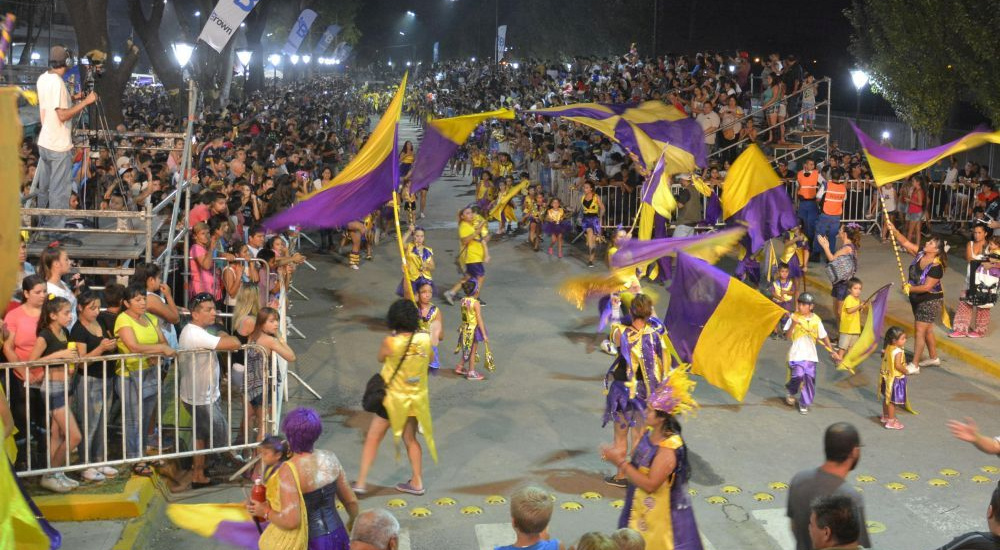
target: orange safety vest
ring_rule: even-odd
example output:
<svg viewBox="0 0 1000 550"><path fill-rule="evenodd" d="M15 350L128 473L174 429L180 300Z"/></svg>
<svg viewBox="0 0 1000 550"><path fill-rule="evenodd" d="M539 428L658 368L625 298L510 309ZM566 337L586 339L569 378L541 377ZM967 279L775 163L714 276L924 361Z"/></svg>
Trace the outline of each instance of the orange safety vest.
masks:
<svg viewBox="0 0 1000 550"><path fill-rule="evenodd" d="M843 182L828 181L827 184L823 202L823 213L832 216L841 216L843 212L843 208L847 193L847 185Z"/></svg>
<svg viewBox="0 0 1000 550"><path fill-rule="evenodd" d="M797 179L799 187L798 196L803 199L808 200L815 200L817 195L819 176L819 172L816 170L812 170L809 176L805 176L803 171L799 171L797 175Z"/></svg>

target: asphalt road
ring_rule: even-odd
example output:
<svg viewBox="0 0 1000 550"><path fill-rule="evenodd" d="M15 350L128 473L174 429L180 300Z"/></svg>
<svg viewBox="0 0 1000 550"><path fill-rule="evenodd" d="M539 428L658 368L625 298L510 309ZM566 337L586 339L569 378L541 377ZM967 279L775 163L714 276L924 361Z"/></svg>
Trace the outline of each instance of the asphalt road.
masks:
<svg viewBox="0 0 1000 550"><path fill-rule="evenodd" d="M572 249L563 261L532 252L521 235L489 245L492 257L482 298L498 370L479 383L459 378L446 369L431 380L431 404L441 462L435 465L425 453L425 496L413 497L396 493L391 486L408 478L408 463L395 460L391 439L384 442L370 476L370 486L378 489L362 500L362 507L386 506L402 496L405 506L393 509L404 528L404 545L416 549L470 549L510 543L508 506L487 502L492 495L507 496L520 484L537 483L555 492L557 508L549 531L568 545L586 531L615 529L623 490L604 485L601 478L611 471L596 452L599 444L611 441L611 431L601 427L603 376L611 360L597 348L595 307L580 312L558 295L556 288L565 277L586 272L584 249ZM786 492L780 487L797 471L822 462L821 432L834 421L850 421L860 429L864 446L854 482L863 492L876 548L935 549L962 531L986 529L985 511L1000 462L952 439L943 424L948 417L975 416L986 433L1000 433L1000 384L996 379L947 358L944 367L927 369L910 382L911 401L920 415L901 414L906 430L886 431L878 424L877 361L871 358L853 378L836 371L826 358L819 369L817 401L806 417L782 403L787 342L766 341L752 386L743 404L702 382L695 391L702 410L682 422L693 460L692 490L696 517L709 548L786 549L791 541L785 514ZM383 320L399 279L397 248L391 238L376 249L374 262L363 262L360 271L350 271L343 256L309 256L318 271L299 270L294 284L311 298L293 300L292 319L307 338L291 341L301 360L293 368L324 396L314 400L302 388L291 385L292 404L314 407L324 416L325 430L319 446L336 452L350 476L356 473L369 415L359 408L365 380L379 367L374 359L385 329ZM452 261L458 247L454 212L473 197L467 179L446 176L432 187L428 218L423 221L439 265L434 277L440 289L458 280ZM215 548L211 542L177 530L164 518L153 518L159 527L144 549ZM459 309L442 304L448 338L440 347L443 366L454 368L453 347ZM186 494L185 503L242 500L242 489L231 487ZM414 127L402 124L401 139L414 139ZM412 517L415 508L429 509L429 517ZM443 498L454 499L453 506L435 502Z"/></svg>

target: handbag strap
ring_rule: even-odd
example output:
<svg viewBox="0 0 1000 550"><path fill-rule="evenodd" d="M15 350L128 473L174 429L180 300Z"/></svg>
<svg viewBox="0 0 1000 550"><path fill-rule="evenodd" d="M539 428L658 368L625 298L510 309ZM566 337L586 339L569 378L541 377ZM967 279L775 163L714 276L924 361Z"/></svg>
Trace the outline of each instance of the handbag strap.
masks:
<svg viewBox="0 0 1000 550"><path fill-rule="evenodd" d="M409 338L408 343L401 356L393 373L390 378L386 383L387 387L391 383L400 369L403 362L405 360L406 354L411 344L415 334L414 331Z"/></svg>

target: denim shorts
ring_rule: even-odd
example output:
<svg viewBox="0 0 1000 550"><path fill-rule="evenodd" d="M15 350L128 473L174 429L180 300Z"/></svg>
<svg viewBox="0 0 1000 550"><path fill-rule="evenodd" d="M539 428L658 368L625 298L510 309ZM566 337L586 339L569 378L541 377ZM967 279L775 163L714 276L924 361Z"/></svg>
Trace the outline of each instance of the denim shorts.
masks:
<svg viewBox="0 0 1000 550"><path fill-rule="evenodd" d="M48 389L47 389L49 405L48 406L50 412L60 409L66 406L66 395L65 391L66 385L64 380L50 380L48 383ZM44 390L44 381L43 383L43 392Z"/></svg>

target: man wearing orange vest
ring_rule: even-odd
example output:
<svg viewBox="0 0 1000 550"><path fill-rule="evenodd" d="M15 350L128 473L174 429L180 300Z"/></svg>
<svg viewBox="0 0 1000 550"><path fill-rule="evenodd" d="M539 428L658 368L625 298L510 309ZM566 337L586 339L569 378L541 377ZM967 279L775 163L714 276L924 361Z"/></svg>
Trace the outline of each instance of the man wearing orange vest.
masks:
<svg viewBox="0 0 1000 550"><path fill-rule="evenodd" d="M830 243L836 244L847 193L847 184L845 180L846 172L842 167L833 167L830 172L830 179L826 184L826 188L822 203L822 210L816 222L815 231L816 235L825 235ZM813 249L814 254L821 255L821 249L814 240Z"/></svg>
<svg viewBox="0 0 1000 550"><path fill-rule="evenodd" d="M813 257L819 257L815 243L815 229L819 211L817 201L822 195L822 189L821 185L824 181L822 175L815 168L815 162L811 159L805 159L803 166L803 170L799 171L796 176L798 187L797 194L798 204L797 217L801 221L803 231L814 248Z"/></svg>

